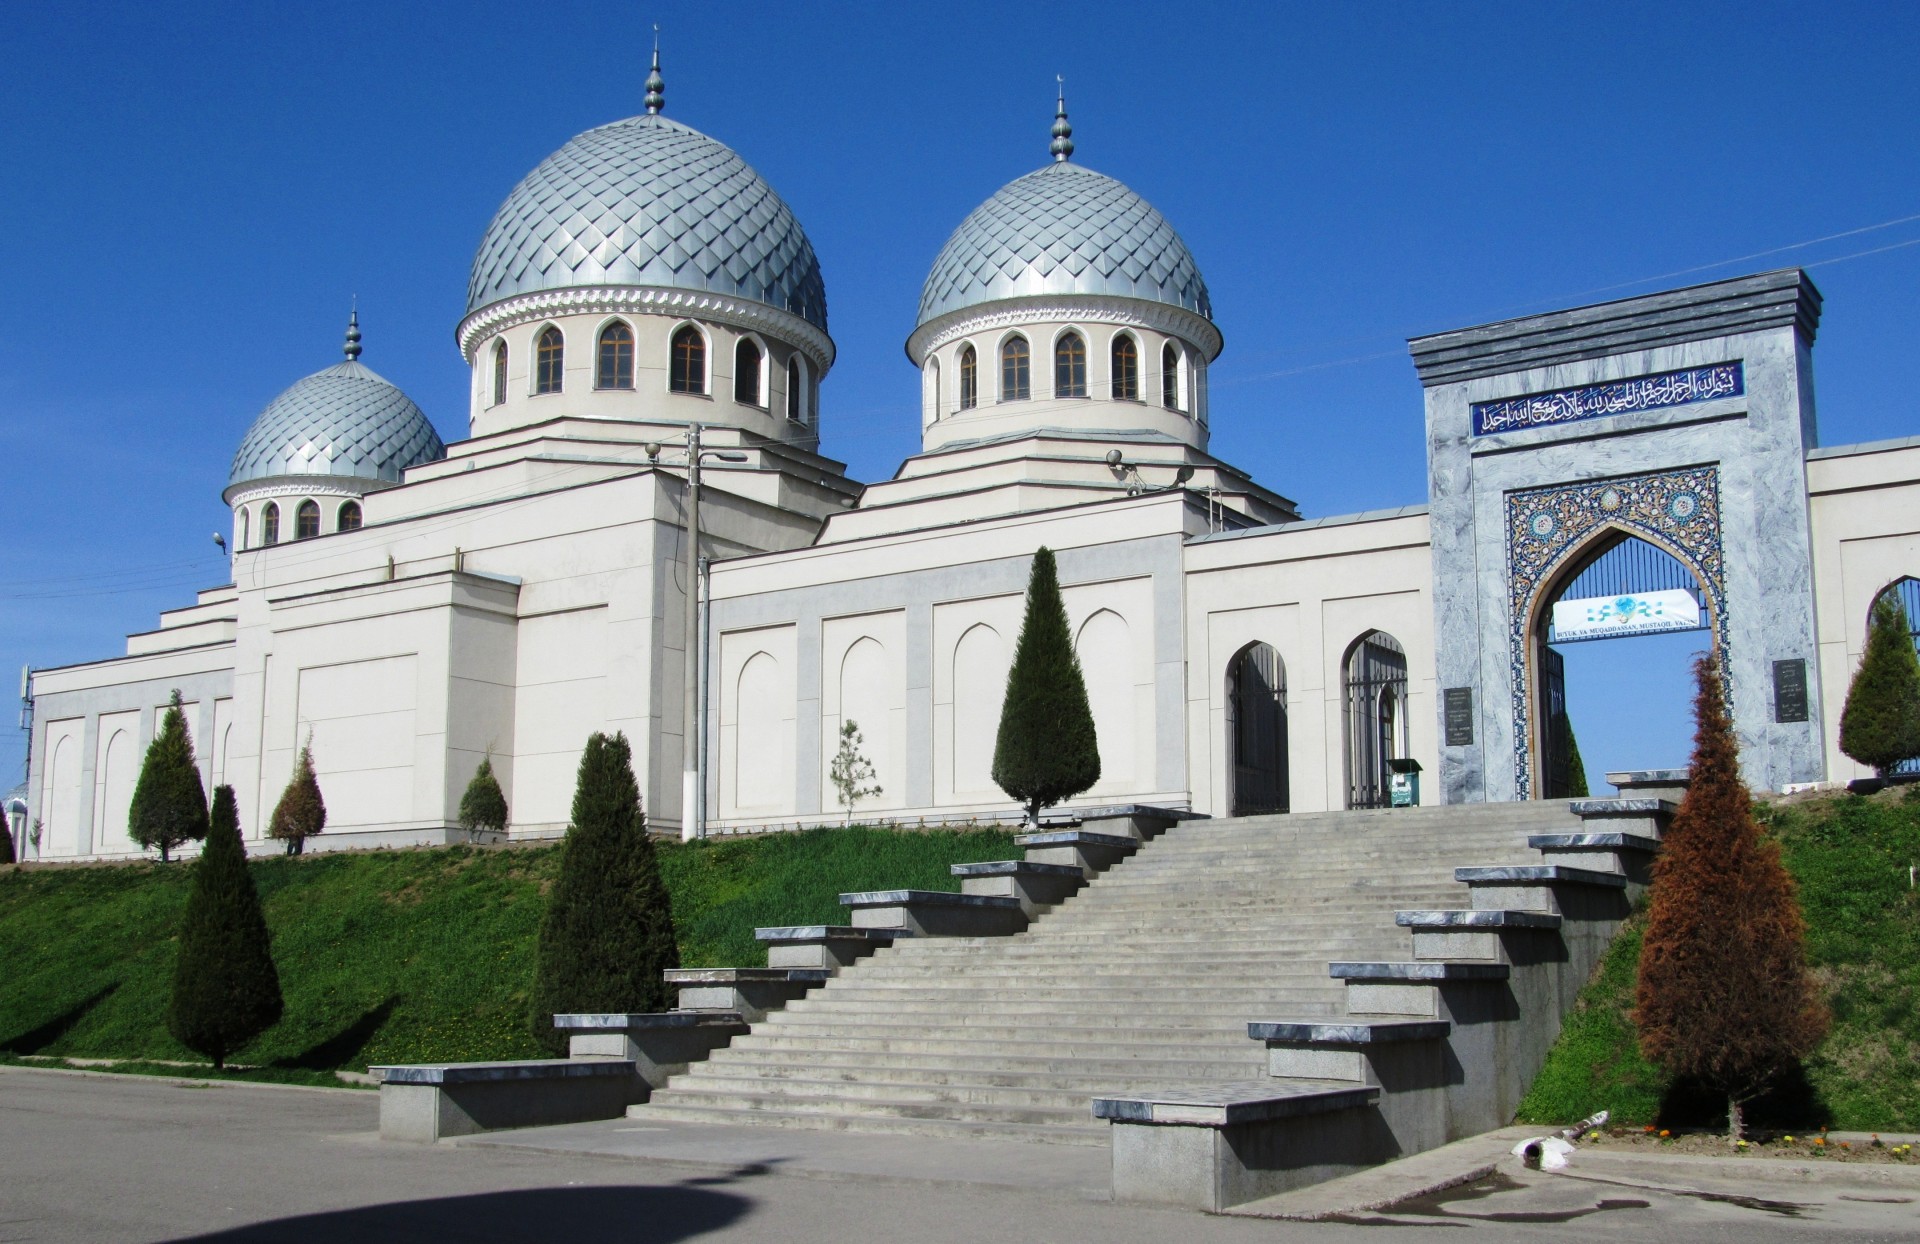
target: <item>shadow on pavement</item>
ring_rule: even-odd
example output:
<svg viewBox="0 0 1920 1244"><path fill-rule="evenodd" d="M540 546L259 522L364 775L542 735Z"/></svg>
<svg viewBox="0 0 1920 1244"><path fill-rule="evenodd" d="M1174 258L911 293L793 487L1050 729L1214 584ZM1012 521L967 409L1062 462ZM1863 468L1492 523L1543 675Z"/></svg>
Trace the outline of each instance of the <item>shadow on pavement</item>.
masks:
<svg viewBox="0 0 1920 1244"><path fill-rule="evenodd" d="M749 1214L753 1203L743 1196L685 1184L665 1187L582 1186L498 1192L383 1204L275 1220L180 1239L190 1241L280 1244L346 1241L368 1244L390 1241L420 1244L424 1241L516 1241L581 1238L640 1240L660 1244L689 1240L731 1225ZM700 1180L701 1185L731 1181Z"/></svg>

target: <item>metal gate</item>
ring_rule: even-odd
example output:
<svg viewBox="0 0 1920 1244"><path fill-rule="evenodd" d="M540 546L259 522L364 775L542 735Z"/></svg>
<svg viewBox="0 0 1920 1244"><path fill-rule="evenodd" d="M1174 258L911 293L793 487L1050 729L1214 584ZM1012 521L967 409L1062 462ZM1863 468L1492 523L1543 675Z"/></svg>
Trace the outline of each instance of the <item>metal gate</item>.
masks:
<svg viewBox="0 0 1920 1244"><path fill-rule="evenodd" d="M1289 810L1289 783L1287 763L1287 729L1284 676L1276 650L1263 643L1255 643L1242 650L1229 666L1227 694L1227 733L1232 754L1231 816L1284 813Z"/></svg>
<svg viewBox="0 0 1920 1244"><path fill-rule="evenodd" d="M1405 753L1405 701L1407 689L1407 658L1397 639L1376 630L1363 637L1350 651L1345 668L1344 715L1347 744L1347 807L1373 808L1390 806L1390 774L1388 761Z"/></svg>

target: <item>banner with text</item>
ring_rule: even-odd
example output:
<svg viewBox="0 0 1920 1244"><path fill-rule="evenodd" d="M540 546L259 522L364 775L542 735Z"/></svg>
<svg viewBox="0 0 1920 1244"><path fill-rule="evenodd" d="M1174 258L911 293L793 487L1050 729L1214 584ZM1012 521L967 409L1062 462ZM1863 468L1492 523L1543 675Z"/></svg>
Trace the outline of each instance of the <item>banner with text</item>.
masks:
<svg viewBox="0 0 1920 1244"><path fill-rule="evenodd" d="M1554 604L1552 615L1555 643L1664 632L1698 629L1703 625L1699 603L1689 591L1675 589L1613 596L1564 600Z"/></svg>

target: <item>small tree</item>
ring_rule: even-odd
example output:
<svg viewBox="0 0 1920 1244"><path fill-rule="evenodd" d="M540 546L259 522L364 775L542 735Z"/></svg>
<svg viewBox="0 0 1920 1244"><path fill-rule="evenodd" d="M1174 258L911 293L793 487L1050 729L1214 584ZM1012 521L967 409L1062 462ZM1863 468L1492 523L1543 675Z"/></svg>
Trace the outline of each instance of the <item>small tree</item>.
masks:
<svg viewBox="0 0 1920 1244"><path fill-rule="evenodd" d="M845 823L850 825L854 807L860 799L879 796L884 790L877 782L875 768L862 751L863 738L854 719L845 719L839 729L839 747L830 766L830 779L836 790L839 803L845 808Z"/></svg>
<svg viewBox="0 0 1920 1244"><path fill-rule="evenodd" d="M317 780L311 753L311 735L298 754L294 772L271 816L267 837L285 842L287 855L302 855L306 838L323 833L326 821L326 808Z"/></svg>
<svg viewBox="0 0 1920 1244"><path fill-rule="evenodd" d="M505 832L509 819L509 808L501 787L492 770L489 754L482 761L462 796L459 808L459 822L469 832L482 831Z"/></svg>
<svg viewBox="0 0 1920 1244"><path fill-rule="evenodd" d="M1743 1139L1743 1107L1819 1044L1830 1019L1805 960L1803 918L1777 843L1762 835L1740 776L1738 752L1713 656L1702 656L1697 662L1696 736L1688 791L1672 821L1654 869L1648 920L1639 968L1635 1015L1642 1052L1671 1075L1693 1077L1728 1101L1730 1142Z"/></svg>
<svg viewBox="0 0 1920 1244"><path fill-rule="evenodd" d="M1568 797L1573 798L1587 798L1590 793L1588 779L1576 737L1569 722L1566 728L1569 752L1569 766Z"/></svg>
<svg viewBox="0 0 1920 1244"><path fill-rule="evenodd" d="M170 860L172 849L186 842L204 839L208 832L208 807L182 705L181 692L173 690L160 730L148 748L131 802L128 829L130 836L144 848L158 848L163 863Z"/></svg>
<svg viewBox="0 0 1920 1244"><path fill-rule="evenodd" d="M169 1032L185 1046L210 1058L216 1068L223 1067L226 1057L279 1021L283 1002L261 903L245 857L232 786L217 786L206 844L194 869L180 933L172 992L165 1015Z"/></svg>
<svg viewBox="0 0 1920 1244"><path fill-rule="evenodd" d="M565 837L559 872L539 934L530 1010L536 1040L557 1054L564 1053L564 1041L552 1025L555 1013L643 1013L669 1010L671 1001L662 973L679 965L671 903L648 832L624 734L592 734L580 764L570 826Z"/></svg>
<svg viewBox="0 0 1920 1244"><path fill-rule="evenodd" d="M1035 554L1027 593L1025 617L1007 682L991 773L1001 790L1024 805L1029 826L1037 825L1040 809L1085 791L1099 780L1101 770L1096 732L1079 660L1074 650L1052 552L1043 546ZM1096 671L1109 678L1127 677L1126 671Z"/></svg>
<svg viewBox="0 0 1920 1244"><path fill-rule="evenodd" d="M20 853L16 850L11 822L3 810L0 810L0 865L15 863Z"/></svg>
<svg viewBox="0 0 1920 1244"><path fill-rule="evenodd" d="M1840 749L1884 778L1895 765L1920 754L1920 659L1916 655L1906 612L1896 592L1886 591L1874 602L1866 647L1849 689L1840 724Z"/></svg>

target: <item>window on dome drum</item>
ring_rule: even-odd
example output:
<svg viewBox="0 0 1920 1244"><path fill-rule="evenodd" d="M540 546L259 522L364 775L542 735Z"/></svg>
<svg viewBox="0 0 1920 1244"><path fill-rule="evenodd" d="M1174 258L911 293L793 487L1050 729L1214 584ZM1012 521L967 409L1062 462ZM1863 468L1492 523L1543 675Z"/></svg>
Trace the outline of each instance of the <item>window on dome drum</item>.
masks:
<svg viewBox="0 0 1920 1244"><path fill-rule="evenodd" d="M616 321L607 325L600 334L594 386L598 389L632 389L634 385L634 333L624 322Z"/></svg>
<svg viewBox="0 0 1920 1244"><path fill-rule="evenodd" d="M242 550L250 547L251 514L243 507L239 513L240 528L238 545Z"/></svg>
<svg viewBox="0 0 1920 1244"><path fill-rule="evenodd" d="M786 369L786 388L787 418L797 422L803 421L802 390L801 370L797 360L789 359Z"/></svg>
<svg viewBox="0 0 1920 1244"><path fill-rule="evenodd" d="M1121 334L1114 338L1111 351L1112 395L1115 399L1134 401L1139 400L1138 365L1138 350L1132 337Z"/></svg>
<svg viewBox="0 0 1920 1244"><path fill-rule="evenodd" d="M491 404L496 405L503 404L506 400L506 391L508 356L508 348L505 340L496 341L493 353L492 380L493 391Z"/></svg>
<svg viewBox="0 0 1920 1244"><path fill-rule="evenodd" d="M761 390L762 356L759 346L753 340L742 338L736 346L734 396L736 403L758 406L762 405Z"/></svg>
<svg viewBox="0 0 1920 1244"><path fill-rule="evenodd" d="M959 375L959 409L964 410L974 409L978 402L978 373L976 352L971 345L966 345L960 352L958 365Z"/></svg>
<svg viewBox="0 0 1920 1244"><path fill-rule="evenodd" d="M1025 400L1030 397L1030 349L1025 337L1015 336L1007 339L1001 346L1001 376L1000 401Z"/></svg>
<svg viewBox="0 0 1920 1244"><path fill-rule="evenodd" d="M564 338L557 327L548 327L539 334L536 345L536 394L561 393L563 380Z"/></svg>
<svg viewBox="0 0 1920 1244"><path fill-rule="evenodd" d="M1077 332L1068 332L1057 339L1055 347L1055 397L1087 397L1087 363L1084 339Z"/></svg>
<svg viewBox="0 0 1920 1244"><path fill-rule="evenodd" d="M262 511L262 546L273 546L279 542L279 522L280 516L277 504L269 502Z"/></svg>
<svg viewBox="0 0 1920 1244"><path fill-rule="evenodd" d="M1161 384L1163 405L1168 409L1181 410L1179 386L1179 351L1175 345L1168 343L1162 350L1162 369Z"/></svg>
<svg viewBox="0 0 1920 1244"><path fill-rule="evenodd" d="M318 504L310 499L300 504L296 512L296 526L295 539L300 540L317 536L320 532L320 513Z"/></svg>
<svg viewBox="0 0 1920 1244"><path fill-rule="evenodd" d="M704 336L695 328L688 324L675 332L670 343L670 392L686 394L706 394L706 345Z"/></svg>
<svg viewBox="0 0 1920 1244"><path fill-rule="evenodd" d="M363 519L361 505L353 501L348 501L341 506L338 512L337 530L342 531L358 530L362 527Z"/></svg>

